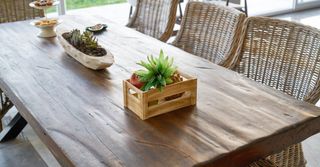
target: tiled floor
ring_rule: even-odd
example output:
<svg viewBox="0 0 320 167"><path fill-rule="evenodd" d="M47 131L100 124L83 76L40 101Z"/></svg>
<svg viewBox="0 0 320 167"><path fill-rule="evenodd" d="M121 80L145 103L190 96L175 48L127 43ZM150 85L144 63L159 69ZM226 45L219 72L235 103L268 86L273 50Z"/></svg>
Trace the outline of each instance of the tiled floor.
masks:
<svg viewBox="0 0 320 167"><path fill-rule="evenodd" d="M53 167L60 167L56 160L46 147L40 140L30 126L27 126L19 136L14 140L8 142L0 143L0 167L48 167L46 166ZM14 107L5 116L2 121L5 126L11 119L17 111Z"/></svg>
<svg viewBox="0 0 320 167"><path fill-rule="evenodd" d="M49 151L40 140L28 125L24 130L22 135L19 136L16 140L9 142L0 144L0 167L41 167L45 166L54 167L58 167L60 166ZM104 17L109 19L122 25L124 25L127 23L129 12L129 4L120 4L118 5L111 5L102 7L98 7L85 9L74 10L67 13L73 15L86 15L89 13L100 17ZM276 16L277 18L299 22L315 27L320 28L320 8L306 11L295 13L278 16ZM319 167L320 165L319 154L320 156L320 135L316 135L308 139L303 143L305 152L306 158L308 162L307 167ZM54 17L54 14L49 15Z"/></svg>
<svg viewBox="0 0 320 167"><path fill-rule="evenodd" d="M294 21L297 22L311 26L315 27L319 29L320 29L320 9L318 8L309 10L306 11L302 11L294 13L281 15L279 16L275 16L278 18L290 21Z"/></svg>
<svg viewBox="0 0 320 167"><path fill-rule="evenodd" d="M0 145L0 166L3 167L47 167L46 163L42 159L27 139L22 139L24 138L20 137L19 138L13 141L8 142Z"/></svg>

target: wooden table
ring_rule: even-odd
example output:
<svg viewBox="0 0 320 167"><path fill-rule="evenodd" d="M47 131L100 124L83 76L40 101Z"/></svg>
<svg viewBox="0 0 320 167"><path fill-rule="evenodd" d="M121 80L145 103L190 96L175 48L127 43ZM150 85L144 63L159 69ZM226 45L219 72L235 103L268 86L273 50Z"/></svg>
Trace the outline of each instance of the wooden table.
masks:
<svg viewBox="0 0 320 167"><path fill-rule="evenodd" d="M97 72L87 69L65 54L57 39L41 39L36 37L37 29L29 25L29 21L4 24L0 24L0 87L11 100L23 118L17 118L18 122L25 119L49 148L60 163L64 166L131 166L135 167L152 166L179 166L210 165L234 167L243 166L259 158L281 150L292 144L297 143L320 131L320 111L317 107L295 99L271 88L262 85L243 77L232 71L223 68L169 45L130 29L115 24L109 21L91 17L81 17L69 16L63 18L64 22L60 27L67 29L80 28L100 22L109 24L109 31L98 36L99 41L114 54L116 63L107 70ZM123 107L122 80L129 78L132 72L140 68L135 62L145 58L150 54L158 54L161 48L173 58L181 70L198 78L198 102L196 107L186 108L143 121ZM11 126L2 133L10 134L18 130Z"/></svg>

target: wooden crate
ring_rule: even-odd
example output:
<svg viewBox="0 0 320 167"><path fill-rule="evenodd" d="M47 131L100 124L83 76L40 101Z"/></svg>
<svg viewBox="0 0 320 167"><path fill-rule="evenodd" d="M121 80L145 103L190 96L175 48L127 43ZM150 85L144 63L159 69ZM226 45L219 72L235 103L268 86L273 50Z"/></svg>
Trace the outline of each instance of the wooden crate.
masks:
<svg viewBox="0 0 320 167"><path fill-rule="evenodd" d="M126 107L136 114L143 120L162 114L173 111L178 109L196 104L197 98L197 79L188 75L179 73L184 78L183 81L174 84L168 85L161 92L157 89L153 89L146 92L141 90L137 88L128 81L130 80L124 80L123 83L124 105Z"/></svg>

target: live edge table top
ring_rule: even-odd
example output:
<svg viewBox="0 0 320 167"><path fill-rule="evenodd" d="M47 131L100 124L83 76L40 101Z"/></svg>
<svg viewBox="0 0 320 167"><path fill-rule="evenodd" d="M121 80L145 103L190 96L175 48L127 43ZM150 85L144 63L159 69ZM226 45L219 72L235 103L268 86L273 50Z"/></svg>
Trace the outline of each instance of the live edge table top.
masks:
<svg viewBox="0 0 320 167"><path fill-rule="evenodd" d="M90 17L65 16L59 28L69 30L79 27L82 31L85 27L99 23L108 23L108 31L98 36L99 41L103 46L111 51L115 58L115 65L103 71L93 71L84 67L66 54L56 38L48 39L43 39L36 37L37 29L29 24L30 21L0 24L0 87L12 101L20 113L32 127L58 160L64 166L96 167L103 166L128 166L137 167L150 166L154 167L185 166L244 166L253 161L281 150L290 145L300 142L320 131L320 110L312 105L295 99L271 88L262 85L243 77L237 73L221 67L169 45L128 28L115 24L111 21ZM198 77L198 98L196 106L185 108L142 121L135 115L123 107L122 80L129 78L132 72L140 68L135 62L145 60L147 55L159 53L161 48L169 55L175 57L175 63L182 72Z"/></svg>

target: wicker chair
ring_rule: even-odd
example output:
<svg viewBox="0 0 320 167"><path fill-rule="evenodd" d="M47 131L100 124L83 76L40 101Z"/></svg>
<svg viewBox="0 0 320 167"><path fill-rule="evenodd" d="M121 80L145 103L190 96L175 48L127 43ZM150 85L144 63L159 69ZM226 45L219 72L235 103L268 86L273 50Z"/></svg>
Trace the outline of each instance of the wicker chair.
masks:
<svg viewBox="0 0 320 167"><path fill-rule="evenodd" d="M238 50L233 62L229 67L254 80L261 83L272 87L298 99L314 104L319 100L320 94L320 83L319 79L320 73L320 30L296 23L269 18L259 17L252 17L246 20L241 42L241 46ZM280 167L301 167L306 166L301 144L296 144L279 153L272 155L266 158Z"/></svg>
<svg viewBox="0 0 320 167"><path fill-rule="evenodd" d="M165 42L170 38L175 24L176 18L176 12L179 0L139 0L136 8L134 14L127 25L128 27L136 29L138 31L151 36Z"/></svg>
<svg viewBox="0 0 320 167"><path fill-rule="evenodd" d="M33 1L34 0L1 0L0 3L0 23L11 22L23 20L33 19L37 17L44 17L44 15L43 11L34 9L30 7L29 8L29 3Z"/></svg>
<svg viewBox="0 0 320 167"><path fill-rule="evenodd" d="M220 5L208 2L198 2L194 1L188 3L186 7L185 14L183 18L181 28L176 38L173 42L173 45L198 56L206 59L212 62L220 65L224 65L226 58L230 55L234 55L239 42L241 29L244 22L246 16L241 12L235 9Z"/></svg>

